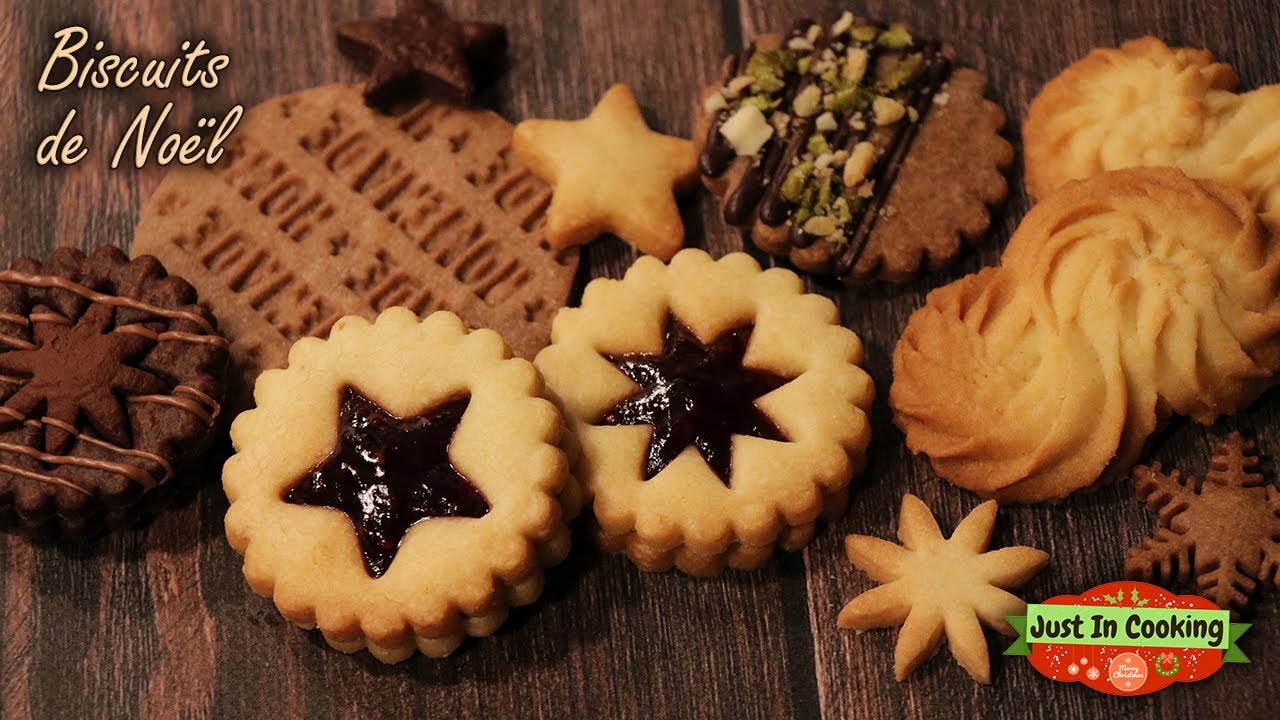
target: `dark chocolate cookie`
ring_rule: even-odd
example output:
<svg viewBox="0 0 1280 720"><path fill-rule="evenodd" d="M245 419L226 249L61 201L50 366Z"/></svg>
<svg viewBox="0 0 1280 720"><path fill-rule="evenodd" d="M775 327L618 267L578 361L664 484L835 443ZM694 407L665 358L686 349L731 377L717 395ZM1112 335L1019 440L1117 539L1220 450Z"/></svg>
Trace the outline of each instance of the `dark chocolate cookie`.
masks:
<svg viewBox="0 0 1280 720"><path fill-rule="evenodd" d="M211 314L196 304L196 291L184 280L168 275L157 259L145 255L132 261L118 248L104 246L88 257L76 249L59 248L46 263L21 258L0 276L0 524L43 534L85 535L123 523L149 492L168 482L208 445L225 394L228 348Z"/></svg>
<svg viewBox="0 0 1280 720"><path fill-rule="evenodd" d="M961 239L982 236L989 224L988 206L1003 200L1008 191L1003 172L1012 162L1012 146L998 134L1006 119L1001 109L983 97L986 78L974 70L953 67L953 51L939 42L917 38L903 25L878 25L847 13L828 26L801 19L787 35L762 35L740 54L724 60L721 82L705 90L695 111L700 170L706 185L722 200L725 221L749 234L755 244L809 272L834 275L846 281L910 279L922 268L945 265L959 252Z"/></svg>

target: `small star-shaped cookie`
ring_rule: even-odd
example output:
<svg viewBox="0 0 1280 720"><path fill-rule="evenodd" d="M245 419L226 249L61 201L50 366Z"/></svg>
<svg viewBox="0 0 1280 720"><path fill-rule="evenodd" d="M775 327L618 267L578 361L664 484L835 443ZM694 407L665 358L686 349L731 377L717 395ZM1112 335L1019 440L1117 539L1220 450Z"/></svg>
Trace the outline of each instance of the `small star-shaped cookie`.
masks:
<svg viewBox="0 0 1280 720"><path fill-rule="evenodd" d="M409 527L427 518L442 517L480 518L491 509L483 494L454 467L449 457L449 446L470 399L453 400L414 418L397 418L352 387L344 389L339 416L337 446L328 457L312 469L284 494L286 503L327 507L343 511L352 521L370 576L378 579L388 570Z"/></svg>
<svg viewBox="0 0 1280 720"><path fill-rule="evenodd" d="M1046 552L1026 546L1007 547L988 552L997 508L995 500L976 507L956 528L950 539L944 538L934 516L918 497L907 493L903 499L899 523L901 546L873 537L852 534L845 539L848 559L882 585L857 596L845 606L838 617L838 627L859 631L902 624L895 652L894 675L900 682L938 649L944 637L960 665L978 682L990 684L989 658L983 625L1007 635L1015 634L1005 616L1025 614L1026 603L1005 590L1023 585L1049 561Z"/></svg>
<svg viewBox="0 0 1280 720"><path fill-rule="evenodd" d="M696 177L696 157L692 141L655 133L646 125L631 89L619 83L608 90L587 118L579 121L527 120L516 126L513 143L518 159L556 188L547 216L546 237L557 249L585 243L602 234L612 233L643 252L668 261L684 244L684 230L673 193L691 190Z"/></svg>
<svg viewBox="0 0 1280 720"><path fill-rule="evenodd" d="M423 94L450 102L466 104L471 101L474 90L471 64L485 65L505 53L506 39L504 26L492 23L455 21L436 3L429 0L409 0L395 16L350 21L337 26L338 47L342 52L370 70L365 89L366 103L372 107L384 108L407 96Z"/></svg>

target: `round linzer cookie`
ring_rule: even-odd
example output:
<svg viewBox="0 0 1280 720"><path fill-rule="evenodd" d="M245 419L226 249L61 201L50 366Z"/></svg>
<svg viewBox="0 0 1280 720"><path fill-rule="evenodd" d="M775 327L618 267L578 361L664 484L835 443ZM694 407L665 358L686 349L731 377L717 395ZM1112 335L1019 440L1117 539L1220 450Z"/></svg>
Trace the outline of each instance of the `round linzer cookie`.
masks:
<svg viewBox="0 0 1280 720"><path fill-rule="evenodd" d="M543 569L564 559L570 544L567 522L577 513L581 496L561 447L562 422L554 406L542 397L542 380L528 360L512 359L500 336L489 330L468 332L457 315L440 311L421 321L406 308L390 308L373 323L352 315L337 322L328 340L302 339L290 349L288 368L265 371L256 384L257 407L237 417L230 432L237 453L224 465L223 484L231 503L225 520L229 543L244 556L244 573L253 590L273 598L282 615L303 628L319 628L332 646L348 653L365 648L383 662L398 662L418 651L434 657L450 654L466 636L488 636L502 624L510 607L532 603L542 591Z"/></svg>
<svg viewBox="0 0 1280 720"><path fill-rule="evenodd" d="M976 70L954 67L952 50L936 42L915 37L903 24L877 25L845 13L830 26L799 20L787 35L762 35L740 54L725 59L720 83L706 88L695 111L700 172L708 188L721 198L725 222L746 232L757 246L809 272L836 276L847 282L879 279L903 282L924 267L935 268L948 264L960 250L962 240L983 236L990 223L988 207L1006 198L1007 184L1003 174L1012 161L1012 146L998 135L1006 119L1000 108L983 97L986 78Z"/></svg>
<svg viewBox="0 0 1280 720"><path fill-rule="evenodd" d="M653 257L640 258L621 280L597 279L587 286L581 307L560 312L553 325L553 343L534 359L564 416L579 451L574 471L591 500L599 543L610 552L625 552L641 569L655 571L675 566L692 575L711 575L728 566L743 569L759 567L780 547L792 551L810 542L819 516L834 517L846 509L849 483L862 469L871 432L867 416L875 390L860 366L863 348L854 332L840 326L837 308L825 297L804 293L800 277L785 269L762 270L750 256L737 252L714 262L704 251L688 249L677 254L668 266Z"/></svg>
<svg viewBox="0 0 1280 720"><path fill-rule="evenodd" d="M212 168L181 168L170 173L145 206L133 246L134 253L151 253L193 283L223 323L242 380L236 406L247 406L247 394L260 370L284 365L289 346L301 337L324 336L339 317L352 314L371 318L390 306L404 306L421 315L446 308L472 326L498 330L518 355L530 357L547 343L551 316L567 301L577 264L577 249L552 251L542 235L551 188L515 160L510 146L511 126L494 113L423 101L391 116L366 107L359 86L330 85L270 100L247 112L224 157Z"/></svg>
<svg viewBox="0 0 1280 720"><path fill-rule="evenodd" d="M89 257L72 248L58 248L46 263L22 258L0 273L0 523L38 534L89 535L129 520L145 499L150 504L165 493L156 492L208 446L224 395L228 344L219 333L213 316L196 303L196 291L183 279L169 275L154 257L142 256L131 261L119 248L102 247Z"/></svg>

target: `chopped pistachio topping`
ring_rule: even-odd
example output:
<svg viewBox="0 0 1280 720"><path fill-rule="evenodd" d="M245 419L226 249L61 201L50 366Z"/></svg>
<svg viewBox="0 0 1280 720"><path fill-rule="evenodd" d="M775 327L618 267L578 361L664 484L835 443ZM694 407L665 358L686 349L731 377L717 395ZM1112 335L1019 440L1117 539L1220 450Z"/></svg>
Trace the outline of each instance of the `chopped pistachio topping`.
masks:
<svg viewBox="0 0 1280 720"><path fill-rule="evenodd" d="M879 84L885 92L893 92L916 78L919 74L923 65L923 55L919 53L913 53L902 58L897 65L887 72Z"/></svg>
<svg viewBox="0 0 1280 720"><path fill-rule="evenodd" d="M784 198L792 202L798 202L802 199L808 179L815 169L813 163L803 162L792 167L783 181L780 192Z"/></svg>
<svg viewBox="0 0 1280 720"><path fill-rule="evenodd" d="M879 30L875 26L869 25L860 25L852 28L850 32L851 36L855 41L862 42L870 42L876 39L879 34Z"/></svg>
<svg viewBox="0 0 1280 720"><path fill-rule="evenodd" d="M815 156L831 152L830 147L824 135L819 133L815 133L808 139L806 147L807 151Z"/></svg>
<svg viewBox="0 0 1280 720"><path fill-rule="evenodd" d="M741 100L740 106L751 106L755 107L762 112L768 112L779 105L782 100L772 100L766 95L752 95Z"/></svg>
<svg viewBox="0 0 1280 720"><path fill-rule="evenodd" d="M912 38L905 25L898 23L894 23L887 29L880 32L876 38L877 44L885 48L897 50L903 49L912 44Z"/></svg>

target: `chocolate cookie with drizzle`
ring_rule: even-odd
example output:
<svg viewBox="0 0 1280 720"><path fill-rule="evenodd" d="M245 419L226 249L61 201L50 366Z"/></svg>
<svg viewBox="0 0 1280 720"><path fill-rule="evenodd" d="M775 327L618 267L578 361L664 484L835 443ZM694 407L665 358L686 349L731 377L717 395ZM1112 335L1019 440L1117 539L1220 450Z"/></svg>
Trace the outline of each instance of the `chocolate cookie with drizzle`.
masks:
<svg viewBox="0 0 1280 720"><path fill-rule="evenodd" d="M57 249L46 263L22 258L0 273L0 524L40 534L86 535L124 523L144 506L155 510L159 499L170 494L173 478L209 444L224 395L228 343L218 332L214 318L196 303L195 292L187 282L168 275L155 258L145 256L131 261L117 248L103 247L88 257L74 248Z"/></svg>
<svg viewBox="0 0 1280 720"><path fill-rule="evenodd" d="M903 282L923 268L943 266L958 253L962 240L982 236L990 223L988 208L1007 196L1004 172L1012 161L1012 146L998 134L1006 119L999 107L984 98L985 78L975 70L955 67L953 50L936 41L920 39L902 24L875 24L846 12L829 25L799 20L787 35L761 35L740 54L725 59L719 83L706 89L696 109L699 170L705 183L721 200L725 222L742 230L759 247L813 273L834 275L848 282L878 279Z"/></svg>

